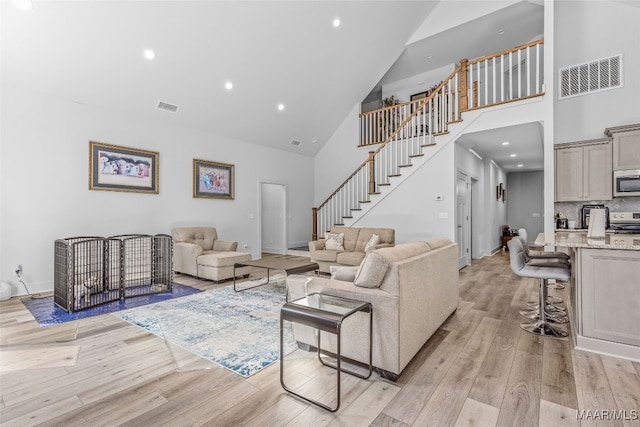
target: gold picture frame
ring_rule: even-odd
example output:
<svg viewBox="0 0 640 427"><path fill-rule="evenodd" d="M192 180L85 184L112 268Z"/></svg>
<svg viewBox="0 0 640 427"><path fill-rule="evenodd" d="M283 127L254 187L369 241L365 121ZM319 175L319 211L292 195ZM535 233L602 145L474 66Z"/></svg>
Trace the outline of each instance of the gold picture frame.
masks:
<svg viewBox="0 0 640 427"><path fill-rule="evenodd" d="M89 190L133 192L159 194L159 153L157 152L89 141Z"/></svg>
<svg viewBox="0 0 640 427"><path fill-rule="evenodd" d="M234 185L235 187L234 165L225 163L197 159L193 159L193 198L200 198L227 199L234 200Z"/></svg>

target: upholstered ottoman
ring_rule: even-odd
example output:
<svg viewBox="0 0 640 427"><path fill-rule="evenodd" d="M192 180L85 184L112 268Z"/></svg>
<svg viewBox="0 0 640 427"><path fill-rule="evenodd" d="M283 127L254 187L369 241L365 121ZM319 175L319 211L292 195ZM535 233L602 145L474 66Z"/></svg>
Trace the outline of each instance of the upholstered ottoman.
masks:
<svg viewBox="0 0 640 427"><path fill-rule="evenodd" d="M210 280L217 282L227 280L233 278L234 272L234 264L237 263L251 260L251 254L242 252L228 251L221 251L223 252L210 253L199 256L197 260L198 277ZM236 270L236 277L241 277L249 273L250 267L241 267Z"/></svg>

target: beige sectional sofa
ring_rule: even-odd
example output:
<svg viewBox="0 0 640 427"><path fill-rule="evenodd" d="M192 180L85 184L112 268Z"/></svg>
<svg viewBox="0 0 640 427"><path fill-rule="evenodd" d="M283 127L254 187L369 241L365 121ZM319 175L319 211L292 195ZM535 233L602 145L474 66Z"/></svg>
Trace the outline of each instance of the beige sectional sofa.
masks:
<svg viewBox="0 0 640 427"><path fill-rule="evenodd" d="M251 260L251 254L236 251L238 243L234 241L219 240L215 227L179 227L172 230L173 244L173 271L218 282L233 278L234 272L233 264ZM247 267L236 268L236 278L246 275L249 271Z"/></svg>
<svg viewBox="0 0 640 427"><path fill-rule="evenodd" d="M331 266L359 266L366 254L366 253L380 248L393 246L395 242L395 230L390 228L375 228L355 227L333 226L329 232L331 234L338 235L342 234L342 249L329 249L325 246L326 240L325 238L309 242L310 258L312 262L318 263L320 271L328 274ZM367 244L375 234L379 237L379 242L373 245L365 251Z"/></svg>
<svg viewBox="0 0 640 427"><path fill-rule="evenodd" d="M313 277L293 275L286 278L290 301L317 292L371 303L373 307L373 365L384 376L395 381L415 355L438 328L458 307L458 245L445 238L436 238L425 242L402 243L394 247L377 249L368 254L358 271L354 268L334 268L334 277L351 278L346 276L357 274L350 282L333 278ZM364 363L368 363L368 324L369 318L367 313L356 313L345 321L342 330L342 356ZM293 323L295 341L314 347L318 345L314 329ZM335 335L322 333L322 348L335 353Z"/></svg>

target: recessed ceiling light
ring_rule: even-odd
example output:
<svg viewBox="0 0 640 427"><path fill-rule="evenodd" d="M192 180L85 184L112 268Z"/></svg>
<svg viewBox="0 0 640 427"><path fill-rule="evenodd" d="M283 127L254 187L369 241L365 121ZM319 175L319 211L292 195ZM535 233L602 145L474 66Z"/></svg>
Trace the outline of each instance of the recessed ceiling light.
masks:
<svg viewBox="0 0 640 427"><path fill-rule="evenodd" d="M277 109L280 111L284 110L285 107L284 104L278 104Z"/></svg>
<svg viewBox="0 0 640 427"><path fill-rule="evenodd" d="M227 82L225 83L225 87L227 90L231 90L233 87L233 83L231 82Z"/></svg>
<svg viewBox="0 0 640 427"><path fill-rule="evenodd" d="M428 59L432 59L433 57L433 55L429 55L425 58Z"/></svg>
<svg viewBox="0 0 640 427"><path fill-rule="evenodd" d="M511 156L512 158L518 156L515 154L510 154L510 158Z"/></svg>
<svg viewBox="0 0 640 427"><path fill-rule="evenodd" d="M518 164L517 167L519 168L523 167L523 164Z"/></svg>
<svg viewBox="0 0 640 427"><path fill-rule="evenodd" d="M33 6L33 4L31 0L12 0L14 7L15 7L20 10L24 11L28 11L32 10Z"/></svg>
<svg viewBox="0 0 640 427"><path fill-rule="evenodd" d="M333 20L333 26L337 28L338 27L339 27L341 23L340 21L341 20L337 18Z"/></svg>
<svg viewBox="0 0 640 427"><path fill-rule="evenodd" d="M497 33L498 35L502 35L505 34L505 30L503 29L499 30Z"/></svg>
<svg viewBox="0 0 640 427"><path fill-rule="evenodd" d="M507 141L501 143L503 144L501 145L505 146L511 144Z"/></svg>
<svg viewBox="0 0 640 427"><path fill-rule="evenodd" d="M149 60L153 60L155 57L155 52L150 49L145 49L143 52L144 57Z"/></svg>

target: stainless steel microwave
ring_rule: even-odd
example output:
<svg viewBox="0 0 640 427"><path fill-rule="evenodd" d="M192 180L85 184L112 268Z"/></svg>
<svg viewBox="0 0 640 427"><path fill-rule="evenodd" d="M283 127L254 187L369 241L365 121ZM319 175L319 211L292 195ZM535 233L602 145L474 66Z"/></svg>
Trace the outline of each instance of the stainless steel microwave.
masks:
<svg viewBox="0 0 640 427"><path fill-rule="evenodd" d="M621 171L614 171L614 197L635 196L640 196L640 170L625 170Z"/></svg>

